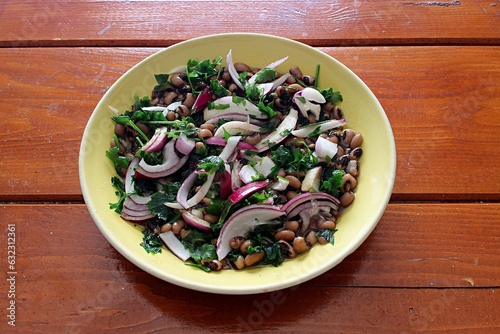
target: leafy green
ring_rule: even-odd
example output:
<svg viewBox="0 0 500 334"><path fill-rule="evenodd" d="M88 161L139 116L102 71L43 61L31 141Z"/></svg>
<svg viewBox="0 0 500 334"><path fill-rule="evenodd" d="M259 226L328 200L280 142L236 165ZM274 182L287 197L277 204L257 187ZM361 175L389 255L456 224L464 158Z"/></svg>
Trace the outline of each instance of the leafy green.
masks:
<svg viewBox="0 0 500 334"><path fill-rule="evenodd" d="M325 229L323 230L318 230L316 233L317 238L321 237L325 238L330 244L334 245L334 235L337 231L336 229L334 230Z"/></svg>
<svg viewBox="0 0 500 334"><path fill-rule="evenodd" d="M225 171L225 164L223 159L218 156L209 156L199 161L197 168L199 170L203 170L209 174L215 173L217 171Z"/></svg>
<svg viewBox="0 0 500 334"><path fill-rule="evenodd" d="M322 178L322 182L320 187L320 191L328 193L334 196L338 196L339 193L343 183L342 178L345 173L343 170L331 168L325 170Z"/></svg>
<svg viewBox="0 0 500 334"><path fill-rule="evenodd" d="M180 214L176 213L170 208L163 204L167 202L173 202L177 196L171 194L167 194L163 192L157 192L152 195L150 200L147 204L148 209L160 219L171 224L180 218Z"/></svg>
<svg viewBox="0 0 500 334"><path fill-rule="evenodd" d="M213 197L210 201L210 204L205 208L205 212L211 214L216 215L220 215L222 211L222 208L225 202L225 200L214 198Z"/></svg>
<svg viewBox="0 0 500 334"><path fill-rule="evenodd" d="M126 169L128 166L130 162L130 158L129 157L120 155L120 146L119 141L116 135L116 133L113 138L114 138L115 143L115 147L109 148L106 152L106 157L108 157L112 162L118 174L122 174L122 169Z"/></svg>
<svg viewBox="0 0 500 334"><path fill-rule="evenodd" d="M332 104L336 104L343 101L343 98L340 92L338 91L332 91L334 90L330 87L331 88L320 90L320 93L325 97L326 101L332 103Z"/></svg>
<svg viewBox="0 0 500 334"><path fill-rule="evenodd" d="M124 115L120 115L118 116L112 116L112 119L118 124L128 125L129 126L133 128L147 141L149 140L149 138L135 123L129 116Z"/></svg>
<svg viewBox="0 0 500 334"><path fill-rule="evenodd" d="M161 91L162 90L169 85L169 74L155 74L154 76L158 84L154 87L154 91L157 92Z"/></svg>
<svg viewBox="0 0 500 334"><path fill-rule="evenodd" d="M255 79L255 83L264 83L275 79L276 75L275 69L267 68L268 67L264 68L256 74Z"/></svg>
<svg viewBox="0 0 500 334"><path fill-rule="evenodd" d="M111 183L112 185L115 189L115 194L120 197L116 203L110 203L110 209L111 209L120 214L123 208L123 204L126 197L125 188L124 184L121 179L115 176L114 175L111 179Z"/></svg>
<svg viewBox="0 0 500 334"><path fill-rule="evenodd" d="M143 231L143 240L140 244L146 251L147 253L158 254L156 253L161 253L161 248L163 244L159 236L152 231L146 229L144 230Z"/></svg>
<svg viewBox="0 0 500 334"><path fill-rule="evenodd" d="M212 233L207 233L196 230L191 230L182 241L183 245L189 250L191 256L196 263L200 263L202 260L212 260L217 258L216 247L210 242L213 237Z"/></svg>
<svg viewBox="0 0 500 334"><path fill-rule="evenodd" d="M290 173L297 173L302 171L306 171L316 166L318 162L318 158L313 155L311 151L304 142L297 142L297 144L301 145L298 147L290 143L289 144L281 145L276 149L271 151L271 158L276 165L273 169L273 175L281 168ZM301 150L300 146L305 148Z"/></svg>
<svg viewBox="0 0 500 334"><path fill-rule="evenodd" d="M193 91L193 92L197 93L196 88L200 83L204 83L209 84L211 78L219 75L219 68L218 68L222 61L222 57L220 56L212 60L207 59L200 61L194 59L190 59L187 63L186 71L187 79Z"/></svg>
<svg viewBox="0 0 500 334"><path fill-rule="evenodd" d="M149 97L147 96L143 96L141 99L136 93L134 96L134 104L133 106L134 110L138 110L143 108L144 107L149 107L151 106L151 102Z"/></svg>
<svg viewBox="0 0 500 334"><path fill-rule="evenodd" d="M218 98L220 98L228 95L229 92L230 91L220 84L218 80L211 80L210 83L210 87L212 91L213 94Z"/></svg>

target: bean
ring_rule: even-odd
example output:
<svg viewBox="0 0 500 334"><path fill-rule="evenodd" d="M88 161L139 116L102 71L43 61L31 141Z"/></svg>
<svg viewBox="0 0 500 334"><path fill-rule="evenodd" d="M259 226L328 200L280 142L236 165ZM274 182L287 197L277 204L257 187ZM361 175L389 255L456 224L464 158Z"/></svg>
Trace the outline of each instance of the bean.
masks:
<svg viewBox="0 0 500 334"><path fill-rule="evenodd" d="M227 82L231 80L231 77L229 71L226 69L225 69L221 76L222 80L226 81Z"/></svg>
<svg viewBox="0 0 500 334"><path fill-rule="evenodd" d="M300 226L299 222L295 220L291 220L293 221L286 221L284 224L284 228L288 230L294 231L294 232L298 231L298 230Z"/></svg>
<svg viewBox="0 0 500 334"><path fill-rule="evenodd" d="M287 258L295 258L297 254L292 245L291 245L287 242L283 240L279 240L278 243L280 247L282 254Z"/></svg>
<svg viewBox="0 0 500 334"><path fill-rule="evenodd" d="M312 246L316 244L317 242L317 236L315 231L310 231L306 236L306 242L307 244Z"/></svg>
<svg viewBox="0 0 500 334"><path fill-rule="evenodd" d="M303 87L299 84L292 84L288 86L287 85L286 90L289 95L293 95L297 92L303 90Z"/></svg>
<svg viewBox="0 0 500 334"><path fill-rule="evenodd" d="M183 106L184 105L189 108L190 108L194 105L195 99L194 95L191 93L187 93L185 98L183 102Z"/></svg>
<svg viewBox="0 0 500 334"><path fill-rule="evenodd" d="M245 238L241 236L235 236L237 237L233 237L230 241L230 247L233 249L239 249L245 240Z"/></svg>
<svg viewBox="0 0 500 334"><path fill-rule="evenodd" d="M323 220L319 222L316 225L318 229L325 229L334 230L336 226L336 225L335 221L331 220Z"/></svg>
<svg viewBox="0 0 500 334"><path fill-rule="evenodd" d="M280 168L278 172L278 175L282 177L285 177L287 175L285 170L283 169L285 168Z"/></svg>
<svg viewBox="0 0 500 334"><path fill-rule="evenodd" d="M346 129L342 132L341 141L342 145L346 146L344 147L349 147L350 143L352 139L355 135L355 131L351 129Z"/></svg>
<svg viewBox="0 0 500 334"><path fill-rule="evenodd" d="M199 150L203 150L205 148L205 144L202 142L196 142L195 147L195 149Z"/></svg>
<svg viewBox="0 0 500 334"><path fill-rule="evenodd" d="M116 143L114 139L111 139L110 142L110 146L111 148L116 147Z"/></svg>
<svg viewBox="0 0 500 334"><path fill-rule="evenodd" d="M363 136L359 133L355 135L354 135L352 139L351 140L350 147L354 149L360 147L363 141Z"/></svg>
<svg viewBox="0 0 500 334"><path fill-rule="evenodd" d="M290 230L282 229L284 230L280 230L275 233L275 239L278 240L293 241L296 235L294 234L296 233Z"/></svg>
<svg viewBox="0 0 500 334"><path fill-rule="evenodd" d="M287 191L286 196L287 199L290 200L298 196L298 193L294 191Z"/></svg>
<svg viewBox="0 0 500 334"><path fill-rule="evenodd" d="M182 240L183 239L190 233L191 233L191 230L189 230L182 228L184 229L181 229L179 234Z"/></svg>
<svg viewBox="0 0 500 334"><path fill-rule="evenodd" d="M219 216L212 214L208 213L203 216L203 218L204 220L210 223L217 223L219 220Z"/></svg>
<svg viewBox="0 0 500 334"><path fill-rule="evenodd" d="M170 82L176 87L182 87L184 85L184 81L183 80L180 76L179 74L173 74L170 78Z"/></svg>
<svg viewBox="0 0 500 334"><path fill-rule="evenodd" d="M150 131L149 126L143 123L139 122L137 122L136 125L144 134L149 135Z"/></svg>
<svg viewBox="0 0 500 334"><path fill-rule="evenodd" d="M241 269L245 268L245 264L244 257L241 255L239 255L237 259L236 260L235 262L234 260L234 265L235 265L237 269L241 270Z"/></svg>
<svg viewBox="0 0 500 334"><path fill-rule="evenodd" d="M333 136L329 137L326 139L333 143L338 144L339 141L338 138L339 137Z"/></svg>
<svg viewBox="0 0 500 334"><path fill-rule="evenodd" d="M340 197L340 202L341 206L346 207L348 207L353 202L355 197L354 192L350 191L349 191L345 193Z"/></svg>
<svg viewBox="0 0 500 334"><path fill-rule="evenodd" d="M338 169L345 169L347 166L350 160L348 155L344 155L337 159L336 165Z"/></svg>
<svg viewBox="0 0 500 334"><path fill-rule="evenodd" d="M256 133L253 135L247 136L243 141L251 145L255 145L256 144L261 140L261 136L260 133Z"/></svg>
<svg viewBox="0 0 500 334"><path fill-rule="evenodd" d="M241 62L238 62L234 63L234 65L235 68L239 73L244 72L248 72L252 69L246 64Z"/></svg>
<svg viewBox="0 0 500 334"><path fill-rule="evenodd" d="M195 217L200 218L202 219L204 215L203 211L202 211L199 209L194 209L192 210L191 211L192 215L197 216ZM200 190L195 188L195 191L197 192ZM202 187L200 186L199 186L197 187Z"/></svg>
<svg viewBox="0 0 500 334"><path fill-rule="evenodd" d="M315 115L311 113L311 114L308 115L309 124L310 123L316 123L317 121L317 119Z"/></svg>
<svg viewBox="0 0 500 334"><path fill-rule="evenodd" d="M341 119L343 118L343 114L341 108L337 106L336 105L333 109L332 114L333 114L333 118L336 119Z"/></svg>
<svg viewBox="0 0 500 334"><path fill-rule="evenodd" d="M211 131L214 131L215 127L215 125L213 124L207 123L203 123L205 124L200 125L200 129L207 129Z"/></svg>
<svg viewBox="0 0 500 334"><path fill-rule="evenodd" d="M166 223L168 224L165 224L161 227L160 232L161 233L167 232L172 230L172 224Z"/></svg>
<svg viewBox="0 0 500 334"><path fill-rule="evenodd" d="M229 85L228 89L230 92L234 92L238 90L238 86L235 84L233 83Z"/></svg>
<svg viewBox="0 0 500 334"><path fill-rule="evenodd" d="M240 249L241 253L246 254L247 254L247 247L253 246L252 242L250 240L246 240L241 244Z"/></svg>
<svg viewBox="0 0 500 334"><path fill-rule="evenodd" d="M350 151L349 156L351 160L359 160L363 152L363 151L361 147L356 147Z"/></svg>
<svg viewBox="0 0 500 334"><path fill-rule="evenodd" d="M342 146L338 146L336 155L339 157L341 157L345 154L345 150Z"/></svg>
<svg viewBox="0 0 500 334"><path fill-rule="evenodd" d="M305 252L309 251L310 247L307 245L306 240L302 237L296 237L293 241L293 247L295 251L299 254L305 253Z"/></svg>
<svg viewBox="0 0 500 334"><path fill-rule="evenodd" d="M346 172L350 174L355 177L357 177L359 174L358 164L357 160L350 160L346 168Z"/></svg>
<svg viewBox="0 0 500 334"><path fill-rule="evenodd" d="M202 260L201 264L208 268L212 271L218 271L222 269L222 264L220 261L216 260L212 260L206 261Z"/></svg>
<svg viewBox="0 0 500 334"><path fill-rule="evenodd" d="M312 86L314 84L315 78L313 76L305 75L304 75L302 79L303 82L308 86Z"/></svg>
<svg viewBox="0 0 500 334"><path fill-rule="evenodd" d="M118 122L115 126L114 130L115 134L119 137L121 137L125 135L125 126L122 124L118 124Z"/></svg>
<svg viewBox="0 0 500 334"><path fill-rule="evenodd" d="M198 134L198 137L201 139L206 139L213 136L213 135L211 131L207 129L201 129Z"/></svg>
<svg viewBox="0 0 500 334"><path fill-rule="evenodd" d="M292 75L298 79L301 80L303 76L302 72L298 66L292 66L289 71L291 75Z"/></svg>
<svg viewBox="0 0 500 334"><path fill-rule="evenodd" d="M252 266L263 259L265 254L264 252L259 252L257 253L248 254L245 258L244 261L246 267Z"/></svg>
<svg viewBox="0 0 500 334"><path fill-rule="evenodd" d="M180 105L176 110L176 111L182 119L183 118L190 116L190 112L189 108L185 105Z"/></svg>
<svg viewBox="0 0 500 334"><path fill-rule="evenodd" d="M174 121L176 118L176 113L173 111L168 111L167 115L166 117L168 121Z"/></svg>
<svg viewBox="0 0 500 334"><path fill-rule="evenodd" d="M294 84L298 82L297 81L295 78L296 77L290 76L286 79L286 83L290 85L290 84Z"/></svg>
<svg viewBox="0 0 500 334"><path fill-rule="evenodd" d="M355 177L350 174L346 173L342 178L343 183L342 186L342 190L343 192L347 192L355 189L357 185L357 181Z"/></svg>
<svg viewBox="0 0 500 334"><path fill-rule="evenodd" d="M164 104L169 105L171 104L178 95L177 93L170 91L172 92L166 92L164 95Z"/></svg>
<svg viewBox="0 0 500 334"><path fill-rule="evenodd" d="M289 182L289 186L295 189L300 189L301 185L301 181L296 177L292 175L286 175L285 177Z"/></svg>
<svg viewBox="0 0 500 334"><path fill-rule="evenodd" d="M172 232L176 235L178 235L183 227L185 226L185 224L183 220L178 220L172 224Z"/></svg>

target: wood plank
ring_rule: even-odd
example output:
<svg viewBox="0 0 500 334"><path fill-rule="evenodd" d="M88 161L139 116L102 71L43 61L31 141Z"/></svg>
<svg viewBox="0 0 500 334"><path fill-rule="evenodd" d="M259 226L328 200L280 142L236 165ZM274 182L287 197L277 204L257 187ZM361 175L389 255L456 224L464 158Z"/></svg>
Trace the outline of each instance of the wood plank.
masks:
<svg viewBox="0 0 500 334"><path fill-rule="evenodd" d="M500 156L495 153L500 141L497 130L500 123L500 47L359 47L355 48L325 48L321 49L348 66L365 81L382 103L391 122L396 139L398 168L393 200L500 200L500 173L496 173L500 160ZM4 69L0 75L0 118L0 129L0 201L60 200L81 200L77 166L78 148L86 122L99 99L115 80L130 67L158 49L140 48L25 48L21 49L0 49L0 59Z"/></svg>
<svg viewBox="0 0 500 334"><path fill-rule="evenodd" d="M492 1L371 1L365 0L352 2L348 0L334 1L234 1L88 1L69 2L54 0L46 1L36 0L20 2L11 0L0 3L0 19L2 26L0 33L0 47L34 46L167 46L183 40L209 34L237 32L267 33L298 40L316 46L354 45L479 44L499 44L500 29L497 4Z"/></svg>
<svg viewBox="0 0 500 334"><path fill-rule="evenodd" d="M375 230L359 249L349 256L338 267L302 285L312 287L404 287L419 288L500 287L500 250L497 246L500 239L500 204L391 204ZM111 275L119 275L122 279L132 283L138 279L147 279L157 288L167 284L143 272L119 254L102 236L90 217L85 206L80 204L68 205L48 204L40 205L9 204L0 206L1 220L16 225L17 237L17 272L32 279L43 277L50 281L63 279L60 275L65 271L72 279L81 280L80 285L86 286L89 281L99 281ZM1 247L7 252L5 241Z"/></svg>

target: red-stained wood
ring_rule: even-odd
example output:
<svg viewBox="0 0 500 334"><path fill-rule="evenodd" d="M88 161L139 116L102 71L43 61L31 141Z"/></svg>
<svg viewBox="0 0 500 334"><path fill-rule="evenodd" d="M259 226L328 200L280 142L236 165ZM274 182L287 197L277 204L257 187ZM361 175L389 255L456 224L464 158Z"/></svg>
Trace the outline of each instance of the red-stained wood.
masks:
<svg viewBox="0 0 500 334"><path fill-rule="evenodd" d="M19 2L15 0L8 0L0 3L0 18L2 25L0 32L0 46L8 47L43 46L167 46L183 40L209 34L237 32L265 33L291 38L316 46L353 45L480 44L498 44L500 40L499 7L496 1L428 1L408 0L386 1L276 1L74 1L43 0Z"/></svg>
<svg viewBox="0 0 500 334"><path fill-rule="evenodd" d="M500 124L500 47L351 47L321 49L347 65L365 81L382 103L393 128L397 150L397 175L393 200L500 200L500 174L496 171L500 162L500 155L495 154L500 143L498 128ZM21 49L0 49L0 59L4 69L0 75L0 116L3 120L0 124L0 200L33 201L81 200L77 163L79 146L85 125L97 102L114 81L129 68L158 49L128 48L25 48Z"/></svg>
<svg viewBox="0 0 500 334"><path fill-rule="evenodd" d="M17 328L27 328L38 333L95 333L107 330L146 333L158 331L200 333L210 331L225 333L280 330L284 332L330 332L333 328L340 332L431 332L447 329L457 333L484 333L498 330L500 271L498 243L500 239L499 204L391 204L376 229L363 245L342 263L325 274L299 286L271 293L243 296L214 295L181 288L162 281L141 270L118 254L99 232L83 205L33 205L12 204L0 206L1 220L16 225L16 286ZM0 280L0 291L7 292L9 288L7 280ZM12 332L4 320L0 325L1 333ZM6 253L5 241L0 248Z"/></svg>

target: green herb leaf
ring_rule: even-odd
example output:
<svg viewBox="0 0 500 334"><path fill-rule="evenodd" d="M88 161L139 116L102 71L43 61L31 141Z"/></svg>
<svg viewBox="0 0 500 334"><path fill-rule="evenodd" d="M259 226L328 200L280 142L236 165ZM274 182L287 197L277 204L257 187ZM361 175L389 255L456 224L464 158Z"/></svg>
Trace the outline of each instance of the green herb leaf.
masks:
<svg viewBox="0 0 500 334"><path fill-rule="evenodd" d="M110 209L111 209L120 214L123 208L123 203L126 197L125 188L124 184L121 179L115 176L111 177L111 182L112 186L116 189L115 194L120 197L116 203L110 203Z"/></svg>
<svg viewBox="0 0 500 334"><path fill-rule="evenodd" d="M331 103L335 105L336 104L343 101L343 98L339 91L333 91L333 90L330 86L330 88L322 90L320 90L320 93L325 97L326 101Z"/></svg>
<svg viewBox="0 0 500 334"><path fill-rule="evenodd" d="M164 203L174 201L176 197L172 194L168 194L161 192L157 192L152 195L150 200L147 204L148 209L160 219L168 223L172 223L179 219L180 215L174 212L171 208L167 207Z"/></svg>
<svg viewBox="0 0 500 334"><path fill-rule="evenodd" d="M264 83L275 79L276 75L275 69L267 68L268 67L264 68L256 74L255 82L258 83Z"/></svg>
<svg viewBox="0 0 500 334"><path fill-rule="evenodd" d="M209 174L216 173L214 172L221 171L225 171L225 164L223 159L218 156L208 156L200 161L197 167L197 170L204 170Z"/></svg>
<svg viewBox="0 0 500 334"><path fill-rule="evenodd" d="M143 240L140 244L146 251L148 253L156 254L161 253L161 248L163 244L159 236L159 235L156 234L149 230L143 230Z"/></svg>
<svg viewBox="0 0 500 334"><path fill-rule="evenodd" d="M316 236L325 238L330 244L334 245L334 235L337 231L338 230L333 230L325 229L323 230L319 230L316 232Z"/></svg>
<svg viewBox="0 0 500 334"><path fill-rule="evenodd" d="M328 193L334 196L338 196L343 182L342 179L345 173L343 170L331 168L329 168L324 171L320 188L320 191Z"/></svg>

